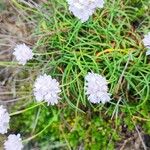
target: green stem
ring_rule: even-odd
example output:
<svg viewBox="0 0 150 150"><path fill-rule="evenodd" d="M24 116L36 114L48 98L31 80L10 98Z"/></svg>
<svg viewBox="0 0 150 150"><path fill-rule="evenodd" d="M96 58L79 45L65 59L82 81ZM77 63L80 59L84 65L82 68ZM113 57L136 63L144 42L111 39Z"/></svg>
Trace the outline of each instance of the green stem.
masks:
<svg viewBox="0 0 150 150"><path fill-rule="evenodd" d="M5 67L9 66L13 66L14 67L19 66L17 62L8 62L0 61L0 66L7 66Z"/></svg>
<svg viewBox="0 0 150 150"><path fill-rule="evenodd" d="M0 61L0 66L10 67L8 66L13 67L19 66L17 67L23 67L23 65L19 65L18 62L11 62L13 61L8 62ZM29 62L26 64L31 65L33 65L34 64L34 65L39 63L34 63ZM27 65L26 67L28 67Z"/></svg>
<svg viewBox="0 0 150 150"><path fill-rule="evenodd" d="M41 53L35 53L33 54L39 56L46 55L57 54L61 52L59 51L55 51L53 52Z"/></svg>
<svg viewBox="0 0 150 150"><path fill-rule="evenodd" d="M17 115L32 109L44 104L46 102L40 102L42 103L38 103L35 105L30 107L23 110L22 110L8 114L11 116Z"/></svg>

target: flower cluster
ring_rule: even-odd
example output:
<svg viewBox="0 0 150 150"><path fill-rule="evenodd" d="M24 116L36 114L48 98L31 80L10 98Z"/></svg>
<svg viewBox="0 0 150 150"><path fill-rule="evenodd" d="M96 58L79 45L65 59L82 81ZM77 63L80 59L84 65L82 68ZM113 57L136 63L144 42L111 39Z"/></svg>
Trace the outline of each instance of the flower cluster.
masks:
<svg viewBox="0 0 150 150"><path fill-rule="evenodd" d="M0 133L3 134L7 133L7 129L9 128L9 122L10 118L8 113L6 109L1 105L0 108Z"/></svg>
<svg viewBox="0 0 150 150"><path fill-rule="evenodd" d="M103 8L104 2L104 0L67 0L67 1L69 5L69 9L74 15L75 16L81 20L81 22L86 22L93 13L95 12L96 8Z"/></svg>
<svg viewBox="0 0 150 150"><path fill-rule="evenodd" d="M146 48L148 49L146 53L146 55L150 55L150 32L146 35L144 35L143 43Z"/></svg>
<svg viewBox="0 0 150 150"><path fill-rule="evenodd" d="M22 141L19 134L17 136L15 135L10 135L9 134L8 139L9 140L5 141L4 145L4 149L7 150L21 150L23 148ZM3 134L7 133L7 131L9 127L10 116L6 109L1 105L0 108L0 133Z"/></svg>
<svg viewBox="0 0 150 150"><path fill-rule="evenodd" d="M105 103L110 101L110 94L108 92L108 86L107 86L108 84L105 78L98 74L96 74L92 72L91 73L89 72L85 77L85 87L86 95L88 95L88 100L93 103L100 103L100 102L104 104Z"/></svg>
<svg viewBox="0 0 150 150"><path fill-rule="evenodd" d="M59 84L56 79L52 79L52 77L48 75L45 74L40 76L36 79L34 86L34 95L37 101L40 102L44 100L48 103L49 106L50 104L53 105L58 103L59 96L58 95L61 91L59 85Z"/></svg>
<svg viewBox="0 0 150 150"><path fill-rule="evenodd" d="M11 134L10 136L9 134L7 141L5 141L4 146L5 150L22 150L23 148L22 139L20 138L20 134L14 135L16 134Z"/></svg>
<svg viewBox="0 0 150 150"><path fill-rule="evenodd" d="M16 60L17 60L19 64L25 65L26 64L28 60L32 59L34 54L33 55L32 51L27 45L23 44L20 44L16 46L14 50L13 54L16 58Z"/></svg>

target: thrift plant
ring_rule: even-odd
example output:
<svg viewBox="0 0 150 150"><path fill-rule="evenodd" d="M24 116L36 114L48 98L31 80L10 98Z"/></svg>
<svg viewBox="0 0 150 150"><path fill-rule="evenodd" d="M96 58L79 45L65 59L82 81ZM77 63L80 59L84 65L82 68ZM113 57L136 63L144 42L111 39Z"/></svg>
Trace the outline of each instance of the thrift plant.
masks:
<svg viewBox="0 0 150 150"><path fill-rule="evenodd" d="M19 11L26 23L30 22L34 24L34 29L32 37L34 37L34 44L29 47L28 44L21 43L18 39L16 47L12 50L16 60L9 62L0 62L0 65L18 69L13 76L15 95L21 98L11 105L11 112L7 111L1 104L0 109L0 134L4 135L8 138L2 142L4 150L15 150L32 149L32 146L42 150L49 149L71 149L75 150L80 149L90 150L109 149L119 149L116 143L121 141L127 137L126 134L136 132L140 138L142 147L146 148L142 135L144 132L150 135L150 116L149 112L150 108L150 65L149 61L150 47L149 8L147 7L149 3L145 0L124 1L120 0L109 0L105 1L101 0L49 0L43 1L39 4L33 1L22 1L12 0L10 3Z"/></svg>

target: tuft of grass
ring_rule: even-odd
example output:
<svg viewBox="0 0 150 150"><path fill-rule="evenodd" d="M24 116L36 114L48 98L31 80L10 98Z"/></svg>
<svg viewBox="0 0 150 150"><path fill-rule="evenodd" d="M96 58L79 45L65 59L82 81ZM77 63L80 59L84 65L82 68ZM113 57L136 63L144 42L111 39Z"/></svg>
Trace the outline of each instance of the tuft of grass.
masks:
<svg viewBox="0 0 150 150"><path fill-rule="evenodd" d="M41 74L46 73L59 80L62 86L61 100L58 106L49 106L43 105L12 118L12 132L18 132L18 129L24 137L32 136L41 131L58 111L60 111L59 117L55 121L48 129L30 142L28 146L37 144L40 149L80 149L80 148L97 150L102 147L105 149L115 149L116 142L122 139L123 126L127 126L128 131L133 130L137 130L137 126L140 125L145 133L150 133L149 126L150 117L149 113L150 105L150 73L149 56L144 55L146 51L142 44L143 33L145 33L150 29L149 24L150 20L149 16L150 12L146 0L136 0L132 1L112 0L107 1L103 9L98 9L94 14L87 22L83 24L68 11L68 7L65 0L49 0L41 5L31 7L25 3L20 3L15 0L13 0L13 5L21 12L25 12L31 15L25 16L25 21L32 20L36 23L35 29L32 36L37 38L37 42L33 45L33 49L36 55L35 59L22 68L19 66L20 70L15 76L15 83L17 96L25 96L20 93L23 92L28 93L30 99L24 99L14 106L13 110L23 109L35 105L32 90L35 78ZM104 75L109 82L109 87L112 99L111 102L105 105L94 105L88 102L84 92L84 78L88 71L92 71ZM0 62L0 65L12 65L8 62Z"/></svg>

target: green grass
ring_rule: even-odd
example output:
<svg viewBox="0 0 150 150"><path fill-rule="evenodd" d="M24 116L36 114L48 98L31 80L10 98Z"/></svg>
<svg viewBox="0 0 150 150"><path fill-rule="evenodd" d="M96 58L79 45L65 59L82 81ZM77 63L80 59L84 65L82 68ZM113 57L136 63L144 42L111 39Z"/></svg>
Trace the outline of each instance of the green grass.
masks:
<svg viewBox="0 0 150 150"><path fill-rule="evenodd" d="M150 119L149 109L150 111L150 73L149 56L145 56L146 50L142 43L143 34L150 30L150 11L147 0L135 0L131 2L131 0L124 1L120 0L108 0L103 9L98 9L94 14L87 22L83 24L68 11L67 3L63 0L50 0L39 9L33 8L13 0L13 4L20 12L24 11L30 15L24 17L25 21L30 21L37 22L32 36L37 38L37 42L32 46L36 54L35 59L22 68L20 72L16 75L17 80L16 85L18 96L26 96L21 94L21 92L26 92L31 96L34 82L36 78L39 74L46 73L59 80L62 86L61 100L58 106L49 106L43 105L19 115L12 117L12 122L11 126L12 132L20 132L25 139L41 131L56 114L60 111L57 119L45 131L30 142L29 145L37 143L41 149L62 149L77 149L81 147L94 150L101 149L115 149L116 143L123 139L122 132L124 124L128 129L128 133L132 130L136 130L136 126L140 125L145 133L150 133L149 123ZM88 102L84 92L84 76L90 71L101 74L106 77L109 82L109 91L112 95L112 99L110 103L104 105L100 104L94 105ZM28 99L24 99L20 101L14 106L13 110L23 109L35 105L33 95ZM0 65L11 66L8 62L4 63L0 62ZM25 82L21 82L23 78Z"/></svg>

